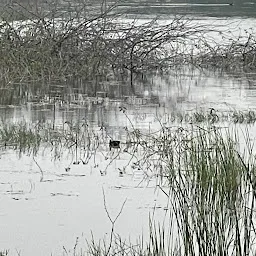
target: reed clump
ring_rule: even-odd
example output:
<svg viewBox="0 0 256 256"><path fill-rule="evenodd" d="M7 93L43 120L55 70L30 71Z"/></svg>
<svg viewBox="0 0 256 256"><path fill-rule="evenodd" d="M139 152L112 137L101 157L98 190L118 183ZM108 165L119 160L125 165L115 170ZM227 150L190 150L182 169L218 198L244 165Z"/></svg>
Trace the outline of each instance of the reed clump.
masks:
<svg viewBox="0 0 256 256"><path fill-rule="evenodd" d="M93 156L100 144L107 144L107 140L103 131L95 131L90 127L89 127L85 121L79 122L64 122L61 126L57 126L52 123L29 123L25 122L11 123L2 122L0 126L0 143L2 150L13 150L17 152L22 156L22 154L28 154L37 155L40 150L50 150L53 159L61 159L63 153L68 151L71 155L75 157L75 162L82 161L84 163L88 163L89 159Z"/></svg>
<svg viewBox="0 0 256 256"><path fill-rule="evenodd" d="M204 110L191 111L179 112L178 111L171 113L166 114L163 116L159 115L159 119L165 122L174 123L183 123L202 124L206 123L213 124L223 123L244 124L249 124L253 125L255 123L256 119L256 115L255 110L252 109L248 110L233 110L221 111L217 109L211 108L210 109Z"/></svg>
<svg viewBox="0 0 256 256"><path fill-rule="evenodd" d="M255 228L255 169L256 171L254 148L248 133L242 138L238 139L237 133L212 126L197 127L192 125L191 127L174 129L163 126L162 130L151 136L140 133L138 143L144 153L135 165L144 170L149 169L161 178L159 186L168 199L170 207L170 225L174 229L165 235L174 238L175 242L170 245L178 250L169 254L165 252L158 255L252 255L255 250L254 242L256 237ZM165 248L171 248L167 244Z"/></svg>
<svg viewBox="0 0 256 256"><path fill-rule="evenodd" d="M162 178L157 185L167 199L167 218L163 224L155 223L152 219L149 223L150 227L149 236L143 236L135 242L125 240L115 233L113 233L111 244L104 240L98 242L93 239L88 244L88 248L83 255L157 255L162 256L171 255L175 256L192 255L254 255L256 234L255 229L256 220L255 211L255 177L256 171L254 147L246 132L243 140L238 140L237 133L210 126L199 127L195 126L188 129L183 128L173 129L165 127L160 131L150 135L136 132L131 133L131 138L135 139L133 147L137 147L137 151L141 150L145 154L140 154L141 158L136 157L137 162L134 168L140 168L144 171L149 168ZM159 164L152 167L152 164L157 162Z"/></svg>
<svg viewBox="0 0 256 256"><path fill-rule="evenodd" d="M106 127L100 127L95 130L88 124L86 120L79 120L75 122L65 122L56 124L54 118L52 121L32 123L22 121L14 123L2 121L0 124L0 141L1 145L15 150L19 149L23 153L33 151L36 155L40 147L51 149L56 147L60 153L77 145L80 151L86 151L88 146L96 149L100 145L110 145L112 139L107 134ZM255 110L241 111L232 111L222 112L215 109L210 109L207 111L200 110L193 112L189 112L179 113L175 112L162 116L158 116L159 121L165 123L164 128L160 133L144 135L139 129L135 129L129 118L129 121L134 129L129 132L128 128L124 128L127 132L126 137L126 148L127 152L135 152L142 149L143 155L147 156L148 151L159 157L160 153L168 155L169 158L172 157L172 151L168 150L176 147L177 140L182 140L184 130L183 126L190 126L195 127L198 125L218 125L222 123L242 125L254 125L256 118ZM173 126L177 125L182 127L174 132ZM148 148L147 151L143 151L146 144ZM153 166L153 161L148 167L149 169ZM119 109L126 114L126 109ZM116 146L119 148L120 144ZM160 162L154 164L158 165ZM179 133L182 129L183 131Z"/></svg>

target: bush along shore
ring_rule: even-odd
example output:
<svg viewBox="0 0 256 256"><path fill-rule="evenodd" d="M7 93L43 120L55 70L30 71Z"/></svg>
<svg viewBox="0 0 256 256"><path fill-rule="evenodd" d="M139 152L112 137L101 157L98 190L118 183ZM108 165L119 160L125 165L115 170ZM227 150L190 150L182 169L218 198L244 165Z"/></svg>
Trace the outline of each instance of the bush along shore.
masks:
<svg viewBox="0 0 256 256"><path fill-rule="evenodd" d="M93 87L102 81L117 80L122 80L133 86L136 77L140 77L148 71L153 70L167 71L171 67L191 63L196 66L205 67L216 67L229 70L246 69L250 70L255 69L255 39L253 33L246 33L243 37L235 38L221 27L215 29L209 25L201 25L186 17L177 17L165 22L155 18L143 21L128 19L124 12L119 12L119 2L109 4L105 1L93 8L88 2L73 3L68 6L56 2L49 6L40 7L29 4L8 4L2 7L0 29L0 86L10 86L21 83L31 84L40 82L43 86L56 81L63 84L70 83L74 81L91 82ZM220 43L207 39L208 33L222 34L223 39Z"/></svg>

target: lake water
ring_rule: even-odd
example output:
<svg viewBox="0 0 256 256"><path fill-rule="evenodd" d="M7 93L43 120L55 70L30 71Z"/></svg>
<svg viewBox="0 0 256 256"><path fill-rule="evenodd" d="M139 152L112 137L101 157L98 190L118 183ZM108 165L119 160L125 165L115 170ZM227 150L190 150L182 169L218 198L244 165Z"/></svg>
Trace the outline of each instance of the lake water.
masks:
<svg viewBox="0 0 256 256"><path fill-rule="evenodd" d="M210 70L203 70L188 66L177 70L173 69L168 75L162 76L155 74L147 75L147 81L138 82L134 96L126 85L118 84L102 85L98 92L98 97L90 96L90 86L68 86L64 89L59 84L54 84L39 96L37 87L16 88L12 90L1 89L0 100L0 117L8 123L25 121L29 123L49 123L61 128L66 121L79 122L86 121L95 133L100 133L103 126L105 130L104 136L106 143L101 144L99 149L87 165L74 165L75 155L64 151L62 158L54 161L54 152L42 148L35 158L30 155L22 155L3 148L0 153L1 168L0 197L0 249L10 249L10 255L32 256L61 255L66 250L71 254L78 238L77 249L83 248L93 232L95 239L108 238L111 230L111 224L105 211L103 192L104 191L107 208L113 218L118 214L124 202L124 207L116 225L115 231L127 239L135 240L141 234L147 235L149 216L154 214L154 219L163 221L168 210L167 198L157 187L158 179L146 169L140 170L131 168L130 157L125 152L114 150L109 151L107 141L111 138L125 143L124 128L133 126L147 132L160 129L162 122L178 127L180 123L170 122L170 116L174 113L192 113L196 111L209 111L210 107L222 113L231 113L235 110L255 110L256 102L256 73L244 74L231 74ZM155 3L144 9L139 6L133 8L133 13L148 14L173 14L174 9L179 14L185 13L200 18L200 22L220 24L228 23L237 24L233 27L235 34L250 28L255 24L255 1L243 3L235 0L233 6L220 3L208 5L182 2L177 1L177 5L165 3L163 7ZM120 175L120 169L127 165L128 166L124 174ZM120 107L126 107L126 115L120 111ZM108 96L101 95L104 90L108 90ZM42 181L40 167L44 174Z"/></svg>
<svg viewBox="0 0 256 256"><path fill-rule="evenodd" d="M248 1L230 0L216 0L210 1L186 0L164 1L138 1L122 1L123 10L127 10L129 7L129 13L137 14L142 15L161 15L165 16L174 15L187 15L195 17L206 17L204 16L213 17L251 17L256 18L256 4L255 0Z"/></svg>

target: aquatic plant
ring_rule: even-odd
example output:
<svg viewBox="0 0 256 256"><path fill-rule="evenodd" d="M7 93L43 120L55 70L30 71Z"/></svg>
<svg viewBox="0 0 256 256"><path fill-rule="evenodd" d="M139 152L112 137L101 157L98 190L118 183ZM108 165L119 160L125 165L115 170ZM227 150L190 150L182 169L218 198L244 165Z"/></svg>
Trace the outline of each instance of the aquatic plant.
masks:
<svg viewBox="0 0 256 256"><path fill-rule="evenodd" d="M167 197L171 207L170 211L172 223L176 230L176 246L180 249L178 255L251 255L255 249L254 242L256 237L255 230L255 164L254 145L250 141L248 132L243 143L239 141L237 134L214 127L197 127L193 126L189 128L179 128L175 130L165 127L155 135L142 134L138 142L144 154L136 163L144 170L149 169L162 178L159 186ZM167 180L168 187L162 182ZM241 150L241 143L246 145ZM142 139L146 143L141 143Z"/></svg>
<svg viewBox="0 0 256 256"><path fill-rule="evenodd" d="M141 133L141 139L137 142L143 149L144 153L138 161L139 168L149 168L157 158L158 165L154 165L154 171L160 175L167 183L159 183L158 187L166 195L168 208L169 218L162 226L151 221L149 237L143 237L136 243L123 240L117 234L107 255L212 255L254 255L255 249L254 241L256 237L255 228L256 221L255 210L255 163L254 146L246 134L243 150L236 134L213 127L200 127L187 130L180 128L174 132L165 127L158 134L146 135ZM106 242L102 241L98 243L93 239L88 245L88 255L106 255ZM145 139L146 147L140 142Z"/></svg>
<svg viewBox="0 0 256 256"><path fill-rule="evenodd" d="M86 164L89 160L96 152L100 145L109 149L116 148L122 149L121 144L125 144L125 152L134 155L135 151L143 149L144 144L148 146L148 151L155 148L161 149L165 145L170 145L183 134L178 134L179 129L174 133L171 125L192 125L192 126L209 124L208 125L220 124L224 122L227 124L254 124L256 119L256 115L254 110L242 111L233 111L223 112L213 109L206 111L200 110L193 112L174 112L164 116L158 115L158 121L164 123L163 130L160 135L156 132L160 137L154 137L154 134L143 134L140 130L135 128L129 116L125 107L118 109L125 114L131 126L132 130L125 127L126 133L126 141L121 142L113 139L107 135L106 127L100 127L96 130L92 127L84 120L73 122L67 121L60 125L55 125L55 120L45 123L41 122L35 123L30 123L23 121L15 123L11 123L2 121L0 124L0 142L2 149L13 149L21 154L26 153L37 155L39 148L50 149L55 159L61 159L62 154L68 149L74 157L74 163L81 163ZM158 140L162 136L166 141ZM152 151L153 154L159 152Z"/></svg>
<svg viewBox="0 0 256 256"><path fill-rule="evenodd" d="M256 120L256 115L255 110L251 109L247 110L231 110L221 111L217 109L211 108L205 110L201 109L193 111L175 111L170 113L166 113L163 115L158 114L158 120L164 123L173 123L184 124L188 123L195 124L201 124L205 123L212 124L230 123L239 124L254 124Z"/></svg>
<svg viewBox="0 0 256 256"><path fill-rule="evenodd" d="M109 139L105 137L104 131L99 130L95 131L90 127L89 127L85 121L74 123L66 122L62 125L53 127L52 123L25 123L27 122L10 123L2 122L0 126L0 143L3 150L11 149L17 152L22 156L22 154L31 154L36 156L40 150L48 149L52 153L51 155L53 159L61 159L63 152L69 151L69 152L74 158L74 164L78 164L81 162L86 165L93 156L100 144L106 144Z"/></svg>
<svg viewBox="0 0 256 256"><path fill-rule="evenodd" d="M41 138L38 133L36 129L31 129L28 124L22 122L16 125L4 123L3 122L0 128L0 138L1 146L5 148L11 148L19 152L20 153L31 152L35 153L37 152L41 142Z"/></svg>

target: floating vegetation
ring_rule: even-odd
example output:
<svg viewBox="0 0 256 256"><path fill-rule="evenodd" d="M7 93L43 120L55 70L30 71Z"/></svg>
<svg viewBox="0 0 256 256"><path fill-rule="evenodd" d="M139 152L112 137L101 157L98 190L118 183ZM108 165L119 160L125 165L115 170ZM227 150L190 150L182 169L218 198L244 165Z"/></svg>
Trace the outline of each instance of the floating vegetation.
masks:
<svg viewBox="0 0 256 256"><path fill-rule="evenodd" d="M77 197L80 195L73 193L64 193L59 192L55 193L51 193L51 196L69 196L67 197L73 196Z"/></svg>

